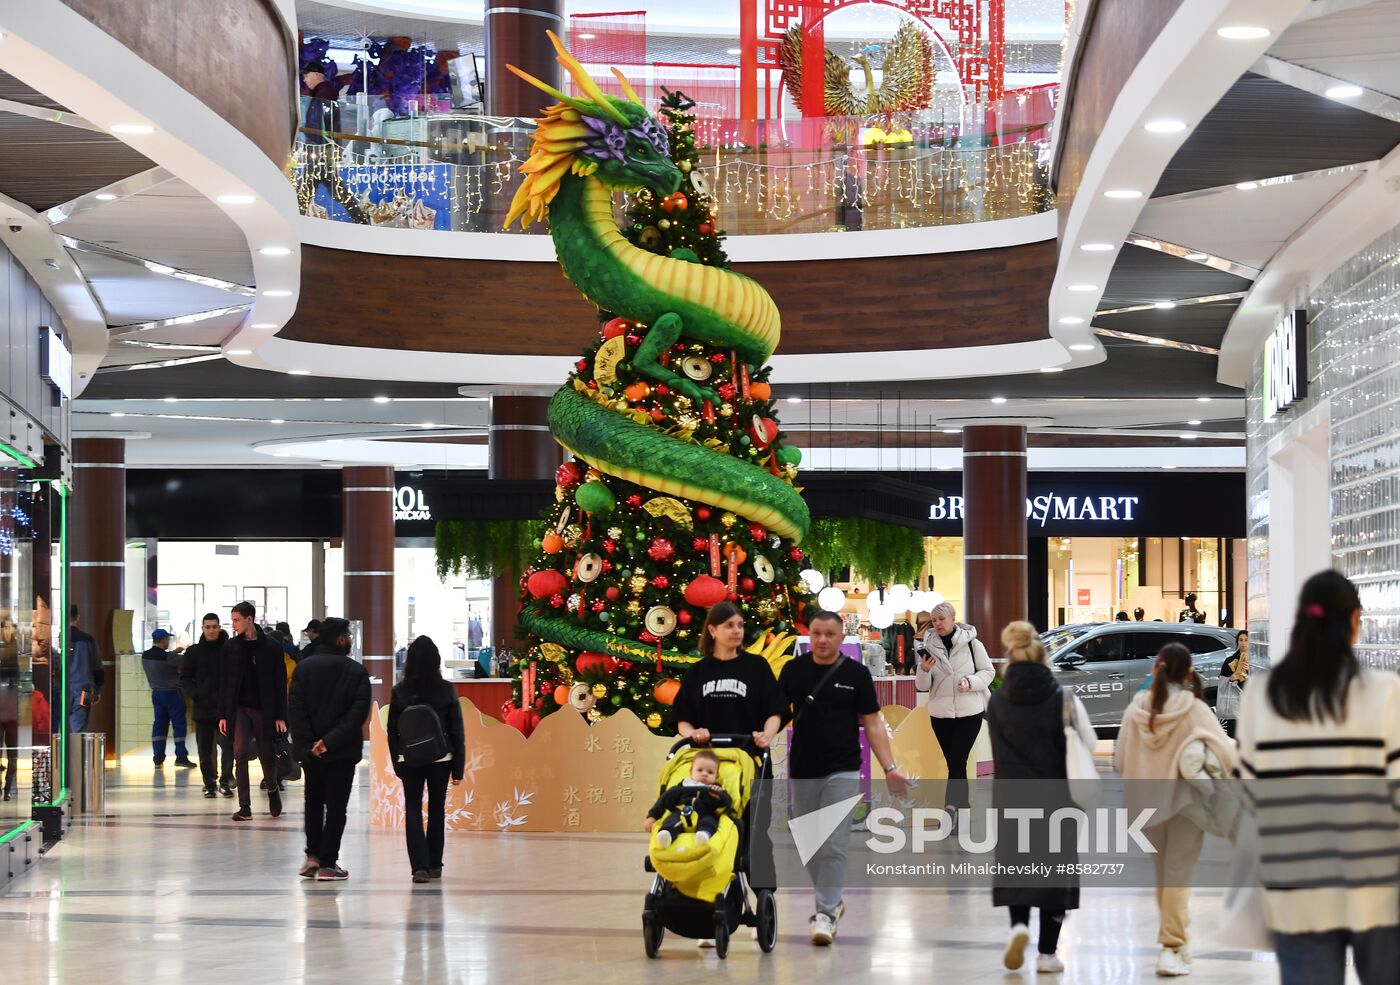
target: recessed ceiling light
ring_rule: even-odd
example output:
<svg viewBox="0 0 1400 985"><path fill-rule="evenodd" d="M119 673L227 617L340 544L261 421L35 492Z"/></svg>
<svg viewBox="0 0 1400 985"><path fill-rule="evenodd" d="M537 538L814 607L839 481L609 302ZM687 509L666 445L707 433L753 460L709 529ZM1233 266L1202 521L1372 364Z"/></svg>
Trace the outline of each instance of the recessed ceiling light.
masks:
<svg viewBox="0 0 1400 985"><path fill-rule="evenodd" d="M1212 398L1208 396L1201 396L1197 398L1197 402L1203 403L1207 403L1211 402Z"/></svg>
<svg viewBox="0 0 1400 985"><path fill-rule="evenodd" d="M787 399L787 403L792 404L799 404L803 402L803 398L799 397L790 397L785 399Z"/></svg>
<svg viewBox="0 0 1400 985"><path fill-rule="evenodd" d="M1168 119L1149 121L1144 126L1145 130L1152 133L1163 134L1177 133L1185 130L1188 126L1183 122L1178 120Z"/></svg>
<svg viewBox="0 0 1400 985"><path fill-rule="evenodd" d="M1193 427L1202 425L1202 420L1198 419L1192 419L1188 421L1188 425Z"/></svg>
<svg viewBox="0 0 1400 985"><path fill-rule="evenodd" d="M1235 25L1219 28L1216 33L1219 37L1230 40L1257 40L1269 37L1272 33L1268 28L1246 25Z"/></svg>
<svg viewBox="0 0 1400 985"><path fill-rule="evenodd" d="M255 323L249 326L254 329L275 329L279 327L276 323L268 323Z"/></svg>
<svg viewBox="0 0 1400 985"><path fill-rule="evenodd" d="M264 297L289 297L292 293L290 290L276 289L266 290L261 292Z"/></svg>
<svg viewBox="0 0 1400 985"><path fill-rule="evenodd" d="M178 403L178 397L169 396L162 399L167 403Z"/></svg>
<svg viewBox="0 0 1400 985"><path fill-rule="evenodd" d="M281 246L272 246L263 248L258 251L261 255L270 256L284 256L288 255L292 252L289 248Z"/></svg>
<svg viewBox="0 0 1400 985"><path fill-rule="evenodd" d="M238 356L251 355L251 349L231 349L226 351L226 355L234 355Z"/></svg>
<svg viewBox="0 0 1400 985"><path fill-rule="evenodd" d="M125 412L113 412L109 415L112 417L117 418L125 417L126 416Z"/></svg>
<svg viewBox="0 0 1400 985"><path fill-rule="evenodd" d="M1064 325L1079 325L1084 323L1085 319L1077 316L1066 316L1058 319L1058 323Z"/></svg>
<svg viewBox="0 0 1400 985"><path fill-rule="evenodd" d="M1180 436L1185 440L1197 440L1198 435L1191 433L1184 433Z"/></svg>
<svg viewBox="0 0 1400 985"><path fill-rule="evenodd" d="M1046 373L1058 373L1063 372L1063 367L1042 367L1039 372Z"/></svg>
<svg viewBox="0 0 1400 985"><path fill-rule="evenodd" d="M1259 187L1259 183L1254 181L1246 181L1237 183L1234 187L1238 190L1245 191L1254 190Z"/></svg>
<svg viewBox="0 0 1400 985"><path fill-rule="evenodd" d="M286 423L284 419L270 419L269 422L271 424L278 425Z"/></svg>
<svg viewBox="0 0 1400 985"><path fill-rule="evenodd" d="M1161 466L1164 469L1175 469L1177 466L1174 464L1165 464Z"/></svg>
<svg viewBox="0 0 1400 985"><path fill-rule="evenodd" d="M959 428L947 428L946 429L942 429L942 433L947 434L957 434L961 433Z"/></svg>
<svg viewBox="0 0 1400 985"><path fill-rule="evenodd" d="M306 375L310 375L311 370L301 369L294 369L288 371L289 375L296 375L301 376Z"/></svg>
<svg viewBox="0 0 1400 985"><path fill-rule="evenodd" d="M1325 90L1325 95L1329 98L1337 100L1347 100L1356 98L1362 95L1364 91L1360 86L1349 84L1343 84L1331 87Z"/></svg>
<svg viewBox="0 0 1400 985"><path fill-rule="evenodd" d="M1095 347L1092 344L1082 343L1080 344L1076 344L1069 346L1070 350L1083 352L1086 351L1093 351Z"/></svg>
<svg viewBox="0 0 1400 985"><path fill-rule="evenodd" d="M1111 243L1087 243L1080 246L1080 249L1085 252L1112 252L1116 247Z"/></svg>
<svg viewBox="0 0 1400 985"><path fill-rule="evenodd" d="M218 203L228 205L242 205L251 204L256 201L256 197L249 194L231 193L218 196L216 200Z"/></svg>
<svg viewBox="0 0 1400 985"><path fill-rule="evenodd" d="M1201 252L1192 252L1184 255L1184 259L1199 262L1209 260L1209 255Z"/></svg>
<svg viewBox="0 0 1400 985"><path fill-rule="evenodd" d="M1007 398L1001 396L991 397L991 403L1000 405L1007 403Z"/></svg>
<svg viewBox="0 0 1400 985"><path fill-rule="evenodd" d="M110 129L113 134L127 135L148 135L154 132L155 127L145 124L115 124Z"/></svg>
<svg viewBox="0 0 1400 985"><path fill-rule="evenodd" d="M1105 197L1111 199L1131 200L1141 198L1143 193L1140 191L1132 189L1111 189L1103 193Z"/></svg>
<svg viewBox="0 0 1400 985"><path fill-rule="evenodd" d="M387 396L380 395L373 398L373 402L380 404L385 404L389 402L391 398Z"/></svg>
<svg viewBox="0 0 1400 985"><path fill-rule="evenodd" d="M1153 304L1154 308L1161 310L1169 310L1176 307L1176 303L1172 301L1160 301Z"/></svg>
<svg viewBox="0 0 1400 985"><path fill-rule="evenodd" d="M1067 287L1068 290L1078 292L1088 292L1097 291L1098 289L1097 285L1091 284L1072 284Z"/></svg>
<svg viewBox="0 0 1400 985"><path fill-rule="evenodd" d="M112 193L103 192L105 193L99 193L94 196L97 201L114 201L118 196Z"/></svg>

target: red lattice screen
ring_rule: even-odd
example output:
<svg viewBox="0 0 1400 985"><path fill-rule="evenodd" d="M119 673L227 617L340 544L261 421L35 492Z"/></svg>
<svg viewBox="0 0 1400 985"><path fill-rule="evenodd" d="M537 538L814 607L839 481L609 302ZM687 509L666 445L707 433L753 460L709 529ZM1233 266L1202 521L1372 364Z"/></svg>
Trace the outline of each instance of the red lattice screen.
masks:
<svg viewBox="0 0 1400 985"><path fill-rule="evenodd" d="M645 11L622 11L603 13L575 14L570 16L569 49L608 95L623 97L624 93L610 69L615 67L622 71L637 90L643 93L646 74L647 50ZM569 94L586 97L569 78Z"/></svg>
<svg viewBox="0 0 1400 985"><path fill-rule="evenodd" d="M693 111L697 119L730 119L738 116L739 98L739 84L738 65L709 65L678 63L653 62L649 98L653 110L664 95L663 88L682 92L696 104Z"/></svg>

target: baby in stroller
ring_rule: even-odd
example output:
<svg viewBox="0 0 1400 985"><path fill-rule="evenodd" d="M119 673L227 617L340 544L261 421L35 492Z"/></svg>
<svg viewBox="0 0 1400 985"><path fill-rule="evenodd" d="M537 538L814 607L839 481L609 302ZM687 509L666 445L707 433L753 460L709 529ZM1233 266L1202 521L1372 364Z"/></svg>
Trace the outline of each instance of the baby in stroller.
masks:
<svg viewBox="0 0 1400 985"><path fill-rule="evenodd" d="M719 757L709 750L696 751L691 763L690 776L679 784L665 790L648 812L644 830L651 832L657 821L665 817L654 839L659 848L669 847L677 835L686 829L688 820L694 818L695 844L704 845L717 831L721 811L733 815L733 799L718 783Z"/></svg>

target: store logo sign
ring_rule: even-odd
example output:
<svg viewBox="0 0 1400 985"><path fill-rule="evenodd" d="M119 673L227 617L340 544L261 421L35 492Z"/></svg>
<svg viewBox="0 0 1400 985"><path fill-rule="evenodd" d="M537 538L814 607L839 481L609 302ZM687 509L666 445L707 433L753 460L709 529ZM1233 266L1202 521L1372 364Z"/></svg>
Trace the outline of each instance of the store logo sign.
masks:
<svg viewBox="0 0 1400 985"><path fill-rule="evenodd" d="M1044 528L1048 521L1130 522L1136 519L1135 513L1140 501L1138 496L1062 496L1051 492L1027 498L1026 519ZM961 496L946 496L933 501L930 506L929 520L962 521L965 517L965 499Z"/></svg>
<svg viewBox="0 0 1400 985"><path fill-rule="evenodd" d="M60 334L50 326L40 326L40 373L42 378L55 389L53 406L61 406L62 399L71 399L72 393L73 365L72 357L65 345Z"/></svg>
<svg viewBox="0 0 1400 985"><path fill-rule="evenodd" d="M421 490L411 486L401 486L396 489L395 498L394 521L424 521L433 519L424 494Z"/></svg>
<svg viewBox="0 0 1400 985"><path fill-rule="evenodd" d="M1307 375L1307 314L1305 310L1295 310L1281 321L1266 342L1264 354L1262 403L1264 421L1270 421L1279 413L1306 397L1308 384Z"/></svg>

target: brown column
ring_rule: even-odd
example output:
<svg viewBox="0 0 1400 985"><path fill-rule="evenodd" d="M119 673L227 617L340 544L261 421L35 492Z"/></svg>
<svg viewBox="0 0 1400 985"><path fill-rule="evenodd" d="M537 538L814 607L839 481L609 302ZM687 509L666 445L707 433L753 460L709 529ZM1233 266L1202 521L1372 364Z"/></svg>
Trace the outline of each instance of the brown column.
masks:
<svg viewBox="0 0 1400 985"><path fill-rule="evenodd" d="M999 668L1004 655L999 634L1008 622L1027 618L1028 607L1026 498L1027 494L1026 429L1020 426L982 425L963 429L964 537L966 620L972 624Z"/></svg>
<svg viewBox="0 0 1400 985"><path fill-rule="evenodd" d="M491 479L552 479L563 458L562 450L549 433L546 416L549 398L536 396L496 395L491 398L488 474ZM519 607L519 572L505 572L493 580L492 595L491 643L497 653L520 646L515 630Z"/></svg>
<svg viewBox="0 0 1400 985"><path fill-rule="evenodd" d="M394 473L391 467L345 467L342 472L343 539L345 619L362 621L362 654L365 666L371 677L373 699L382 706L387 706L394 681L393 577L395 538L393 517Z"/></svg>
<svg viewBox="0 0 1400 985"><path fill-rule="evenodd" d="M545 93L514 75L506 67L509 63L564 92L562 70L555 59L555 51L546 34L550 29L563 40L565 31L562 0L487 0L485 14L487 80L485 93L488 116L533 117L545 106L555 101Z"/></svg>
<svg viewBox="0 0 1400 985"><path fill-rule="evenodd" d="M79 626L96 638L107 678L101 699L92 709L87 730L106 733L106 755L109 762L116 761L118 753L115 723L119 683L116 652L131 648L132 640L113 641L113 613L123 605L126 510L124 443L121 439L79 438L73 442L74 486L70 507L68 606L76 605L80 608ZM68 612L54 616L67 620Z"/></svg>

